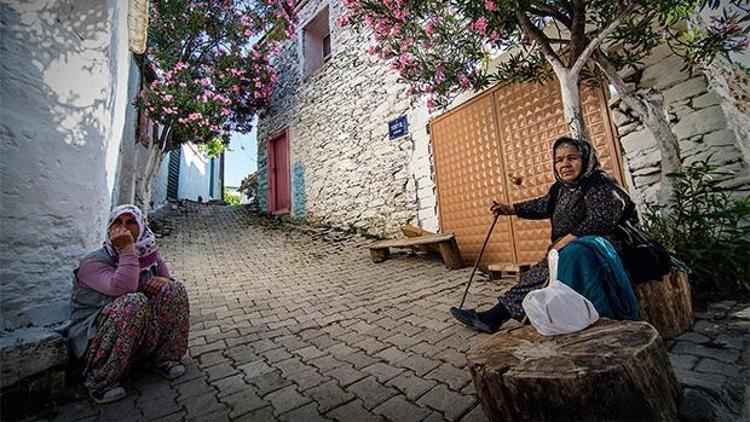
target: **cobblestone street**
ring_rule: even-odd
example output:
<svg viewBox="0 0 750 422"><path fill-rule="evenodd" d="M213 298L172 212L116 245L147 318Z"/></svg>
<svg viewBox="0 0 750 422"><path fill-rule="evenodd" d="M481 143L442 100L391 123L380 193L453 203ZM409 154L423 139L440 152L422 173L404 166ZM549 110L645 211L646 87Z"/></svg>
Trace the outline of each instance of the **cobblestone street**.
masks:
<svg viewBox="0 0 750 422"><path fill-rule="evenodd" d="M55 420L149 420L344 421L486 421L476 398L465 360L465 351L486 337L452 322L447 308L459 303L471 268L449 272L439 260L402 254L378 265L369 260L365 239L332 231L298 228L270 222L249 212L244 208L190 204L166 216L174 231L160 240L160 247L174 277L186 283L191 299L191 333L186 375L171 384L144 370L137 370L124 382L129 394L125 400L110 405L94 406L80 390L80 399L61 406ZM687 415L698 415L713 403L730 407L725 416L738 417L747 398L749 305L722 303L701 314L694 330L669 343L673 353L671 359L693 407L684 409ZM466 303L471 307L493 303L498 292L509 285L508 281L495 282L479 276Z"/></svg>

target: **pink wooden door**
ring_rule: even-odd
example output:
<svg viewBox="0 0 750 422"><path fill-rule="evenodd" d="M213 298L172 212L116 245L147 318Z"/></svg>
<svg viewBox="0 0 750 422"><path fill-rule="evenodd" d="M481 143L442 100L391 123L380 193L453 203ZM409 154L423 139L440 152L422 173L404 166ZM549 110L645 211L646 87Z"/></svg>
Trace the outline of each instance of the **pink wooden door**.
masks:
<svg viewBox="0 0 750 422"><path fill-rule="evenodd" d="M290 209L290 181L288 140L286 132L269 142L268 149L269 181L269 212L276 214L288 213Z"/></svg>

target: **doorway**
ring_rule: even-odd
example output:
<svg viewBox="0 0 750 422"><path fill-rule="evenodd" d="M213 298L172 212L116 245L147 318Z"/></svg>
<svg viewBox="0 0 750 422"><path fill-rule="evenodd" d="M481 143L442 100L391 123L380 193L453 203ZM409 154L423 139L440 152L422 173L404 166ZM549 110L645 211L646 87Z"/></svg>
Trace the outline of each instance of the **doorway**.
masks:
<svg viewBox="0 0 750 422"><path fill-rule="evenodd" d="M270 141L267 146L269 187L268 198L268 212L275 215L280 214L286 214L290 212L290 179L289 154L288 131L284 130L280 135Z"/></svg>

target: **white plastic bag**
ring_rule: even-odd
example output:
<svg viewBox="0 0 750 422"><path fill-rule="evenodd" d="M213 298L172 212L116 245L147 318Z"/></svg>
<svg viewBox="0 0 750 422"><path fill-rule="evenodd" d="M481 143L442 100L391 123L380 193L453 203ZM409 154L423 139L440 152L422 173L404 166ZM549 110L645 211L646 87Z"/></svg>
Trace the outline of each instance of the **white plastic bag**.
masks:
<svg viewBox="0 0 750 422"><path fill-rule="evenodd" d="M582 330L599 320L599 315L591 302L571 288L557 279L557 269L559 257L557 250L553 249L548 254L550 281L548 287L529 292L523 300L522 305L531 323L540 334L548 336L566 334Z"/></svg>

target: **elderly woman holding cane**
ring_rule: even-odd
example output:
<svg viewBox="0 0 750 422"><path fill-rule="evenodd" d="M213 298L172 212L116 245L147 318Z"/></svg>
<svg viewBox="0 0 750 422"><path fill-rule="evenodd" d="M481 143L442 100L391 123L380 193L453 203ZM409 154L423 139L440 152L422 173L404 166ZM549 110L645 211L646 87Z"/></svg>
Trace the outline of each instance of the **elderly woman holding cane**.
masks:
<svg viewBox="0 0 750 422"><path fill-rule="evenodd" d="M636 319L638 314L632 288L618 256L620 244L615 235L615 231L626 209L632 209L630 198L601 167L592 146L584 141L565 137L555 140L552 151L554 177L557 182L545 196L512 205L492 201L491 211L498 215L513 215L528 219L551 219L551 248L560 251L559 279L570 285L592 301L601 315L621 319ZM520 281L500 297L497 305L483 312L452 307L450 311L454 318L473 329L490 333L495 332L508 318L522 319L525 313L521 305L526 293L543 287L549 276L546 256L521 277ZM608 283L601 280L618 275L619 279ZM563 273L571 280L564 280Z"/></svg>
<svg viewBox="0 0 750 422"><path fill-rule="evenodd" d="M141 210L132 205L120 205L111 212L108 224L108 236L103 247L86 255L74 272L71 323L68 333L68 340L75 354L84 361L84 383L95 403L108 403L125 397L126 393L119 381L123 374L136 361L148 361L154 370L167 379L174 379L184 374L186 368L179 362L187 349L189 325L189 305L187 293L183 285L171 278L167 266L158 253L154 235L146 224Z"/></svg>

